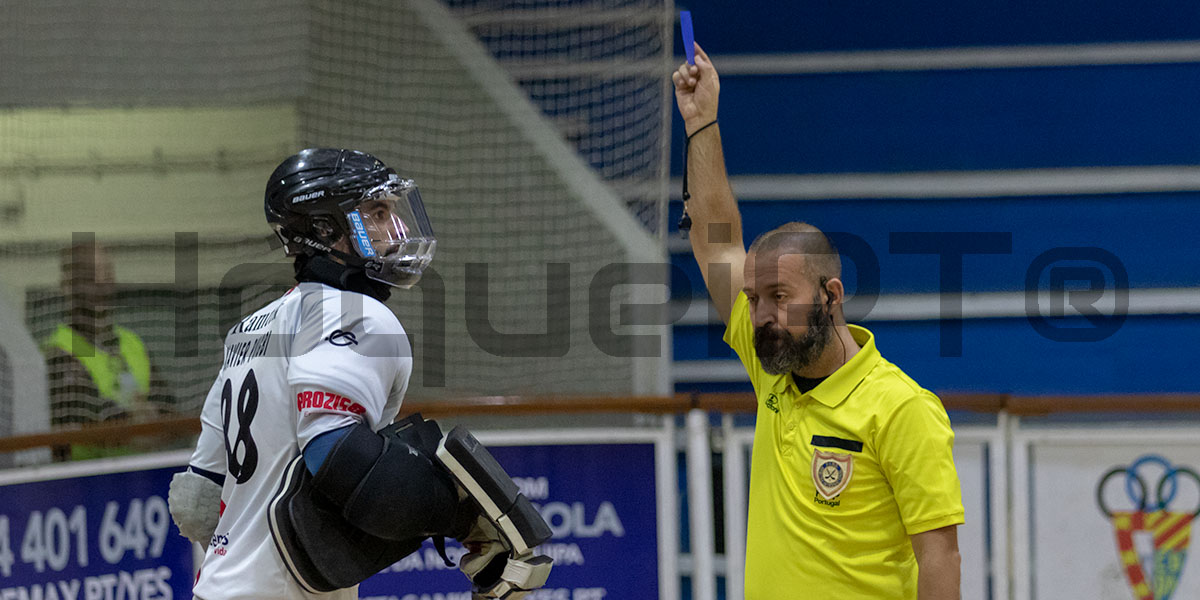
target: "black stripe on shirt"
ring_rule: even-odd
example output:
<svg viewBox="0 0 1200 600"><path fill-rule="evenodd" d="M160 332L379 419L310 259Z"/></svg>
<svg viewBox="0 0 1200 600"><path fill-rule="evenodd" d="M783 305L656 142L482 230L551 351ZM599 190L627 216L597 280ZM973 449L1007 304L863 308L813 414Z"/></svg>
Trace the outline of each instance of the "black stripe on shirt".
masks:
<svg viewBox="0 0 1200 600"><path fill-rule="evenodd" d="M854 452L862 452L863 448L863 442L835 437L814 435L811 440L811 444L815 446L830 447L837 448Z"/></svg>

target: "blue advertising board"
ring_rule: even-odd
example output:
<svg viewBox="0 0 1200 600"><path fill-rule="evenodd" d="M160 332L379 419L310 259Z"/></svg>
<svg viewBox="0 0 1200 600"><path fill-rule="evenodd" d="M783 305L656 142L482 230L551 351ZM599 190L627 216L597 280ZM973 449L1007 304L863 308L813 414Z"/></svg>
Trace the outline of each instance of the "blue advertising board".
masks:
<svg viewBox="0 0 1200 600"><path fill-rule="evenodd" d="M173 524L167 506L166 494L172 475L180 470L178 466L162 468L0 485L0 600L167 600L190 597L193 573L192 547Z"/></svg>
<svg viewBox="0 0 1200 600"><path fill-rule="evenodd" d="M552 557L555 563L546 586L530 595L527 600L599 600L610 597L625 600L659 600L659 553L655 445L651 443L598 443L586 444L508 446L490 445L489 449L547 521L553 532L552 539L540 547L539 553ZM361 584L359 592L361 600L470 600L469 581L457 568L446 566L428 541L422 549ZM446 552L457 563L464 550L449 540Z"/></svg>

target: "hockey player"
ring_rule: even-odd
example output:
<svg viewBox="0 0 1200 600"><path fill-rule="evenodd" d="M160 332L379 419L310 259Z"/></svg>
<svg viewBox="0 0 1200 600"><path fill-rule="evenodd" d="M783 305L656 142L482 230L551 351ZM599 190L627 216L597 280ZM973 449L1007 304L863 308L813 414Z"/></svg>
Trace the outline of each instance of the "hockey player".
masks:
<svg viewBox="0 0 1200 600"><path fill-rule="evenodd" d="M416 283L434 255L436 241L416 186L367 153L340 149L307 149L287 159L272 173L265 192L265 216L295 260L297 286L241 321L226 334L223 364L202 408L202 431L188 469L173 479L169 497L172 515L183 534L207 549L193 592L197 599L357 598L357 583L411 552L431 535L439 546L445 536L460 539L470 551L459 566L472 580L475 597L516 599L545 583L551 563L531 550L550 537L550 529L491 456L461 427L444 436L436 424L416 416L394 424L414 365L403 327L383 303L393 287L408 288Z"/></svg>

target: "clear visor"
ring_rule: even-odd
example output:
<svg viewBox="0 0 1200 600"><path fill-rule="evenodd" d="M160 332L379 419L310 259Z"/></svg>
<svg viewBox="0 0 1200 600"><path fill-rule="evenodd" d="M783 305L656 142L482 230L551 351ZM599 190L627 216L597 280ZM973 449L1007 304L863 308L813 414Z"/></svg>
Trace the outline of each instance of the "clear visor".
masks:
<svg viewBox="0 0 1200 600"><path fill-rule="evenodd" d="M366 262L366 272L369 277L393 286L407 288L418 282L424 269L431 263L436 247L436 241L417 187L411 180L396 179L366 192L361 200L346 213L350 232L351 246Z"/></svg>

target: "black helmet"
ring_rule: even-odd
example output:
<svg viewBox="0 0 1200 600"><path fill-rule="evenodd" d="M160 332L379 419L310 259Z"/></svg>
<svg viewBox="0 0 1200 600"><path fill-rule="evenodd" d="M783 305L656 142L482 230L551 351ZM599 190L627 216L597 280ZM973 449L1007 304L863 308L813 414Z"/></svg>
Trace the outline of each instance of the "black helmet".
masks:
<svg viewBox="0 0 1200 600"><path fill-rule="evenodd" d="M437 245L416 185L413 181L401 179L393 170L368 153L343 149L317 148L304 150L284 160L273 172L266 186L265 209L267 222L273 226L289 256L328 254L351 266L362 268L370 278L398 287L410 287L418 281L423 270L431 261Z"/></svg>

